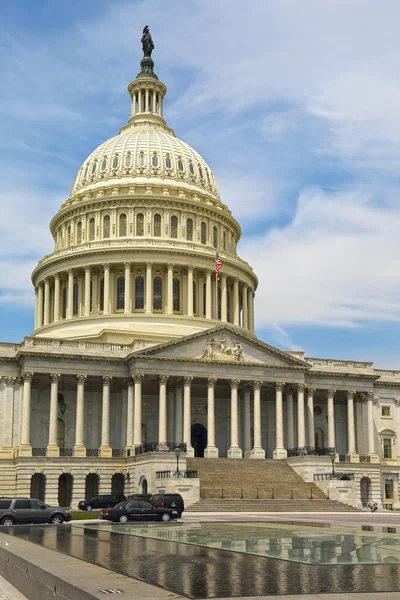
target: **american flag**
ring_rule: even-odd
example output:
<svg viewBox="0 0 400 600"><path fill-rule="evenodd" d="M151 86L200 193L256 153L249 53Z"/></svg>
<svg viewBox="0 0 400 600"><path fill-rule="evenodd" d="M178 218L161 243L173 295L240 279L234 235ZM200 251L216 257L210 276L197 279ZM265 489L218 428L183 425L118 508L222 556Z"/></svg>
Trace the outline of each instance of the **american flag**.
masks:
<svg viewBox="0 0 400 600"><path fill-rule="evenodd" d="M219 278L219 272L222 268L222 263L218 253L217 251L216 256L216 263L215 265L217 281Z"/></svg>

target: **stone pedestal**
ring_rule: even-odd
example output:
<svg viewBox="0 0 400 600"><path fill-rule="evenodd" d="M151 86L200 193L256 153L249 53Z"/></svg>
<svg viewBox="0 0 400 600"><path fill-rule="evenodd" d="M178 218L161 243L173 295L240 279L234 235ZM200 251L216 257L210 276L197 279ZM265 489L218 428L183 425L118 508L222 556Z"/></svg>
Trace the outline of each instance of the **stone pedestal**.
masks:
<svg viewBox="0 0 400 600"><path fill-rule="evenodd" d="M50 444L47 446L46 455L48 457L59 457L60 455L60 450L58 445L56 444Z"/></svg>
<svg viewBox="0 0 400 600"><path fill-rule="evenodd" d="M378 454L374 453L368 453L368 455L370 458L370 463L373 464L379 464L380 461L379 458Z"/></svg>
<svg viewBox="0 0 400 600"><path fill-rule="evenodd" d="M75 445L73 449L73 456L76 457L86 457L86 447L83 445Z"/></svg>
<svg viewBox="0 0 400 600"><path fill-rule="evenodd" d="M273 459L279 460L282 459L286 459L287 457L287 452L285 448L276 448L273 452Z"/></svg>
<svg viewBox="0 0 400 600"><path fill-rule="evenodd" d="M250 453L250 458L253 459L265 459L265 451L263 448L259 447L260 448L253 448Z"/></svg>
<svg viewBox="0 0 400 600"><path fill-rule="evenodd" d="M190 457L188 458L194 457L194 448L189 444L187 444L186 455L186 457Z"/></svg>
<svg viewBox="0 0 400 600"><path fill-rule="evenodd" d="M14 457L14 450L12 446L2 446L0 449L0 458L1 458L8 459L6 458L13 459Z"/></svg>
<svg viewBox="0 0 400 600"><path fill-rule="evenodd" d="M237 446L231 446L228 450L227 456L229 457L227 458L242 458L242 449Z"/></svg>
<svg viewBox="0 0 400 600"><path fill-rule="evenodd" d="M20 457L31 457L32 455L32 446L29 444L20 444L17 450L17 456Z"/></svg>
<svg viewBox="0 0 400 600"><path fill-rule="evenodd" d="M359 463L359 456L358 454L354 452L355 453L348 453L349 458L349 462L352 463Z"/></svg>
<svg viewBox="0 0 400 600"><path fill-rule="evenodd" d="M210 447L206 447L204 451L204 457L207 458L218 458L219 456L219 452L217 447L213 446L208 446Z"/></svg>
<svg viewBox="0 0 400 600"><path fill-rule="evenodd" d="M102 458L112 458L112 448L108 445L101 445L99 449L99 456Z"/></svg>

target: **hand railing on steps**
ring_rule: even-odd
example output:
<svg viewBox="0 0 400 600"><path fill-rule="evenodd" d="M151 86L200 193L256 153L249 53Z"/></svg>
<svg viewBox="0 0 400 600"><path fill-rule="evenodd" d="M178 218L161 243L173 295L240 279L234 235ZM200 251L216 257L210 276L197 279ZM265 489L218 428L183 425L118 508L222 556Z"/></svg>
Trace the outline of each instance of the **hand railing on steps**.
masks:
<svg viewBox="0 0 400 600"><path fill-rule="evenodd" d="M297 490L292 488L283 492L278 488L274 488L266 490L262 488L250 488L255 491L255 494L249 495L250 489L248 488L238 488L234 490L231 488L200 488L200 499L215 499L238 500L301 500L326 499L326 497L316 497L315 492L316 490L311 487L308 491L307 489L308 494L306 496L303 490Z"/></svg>

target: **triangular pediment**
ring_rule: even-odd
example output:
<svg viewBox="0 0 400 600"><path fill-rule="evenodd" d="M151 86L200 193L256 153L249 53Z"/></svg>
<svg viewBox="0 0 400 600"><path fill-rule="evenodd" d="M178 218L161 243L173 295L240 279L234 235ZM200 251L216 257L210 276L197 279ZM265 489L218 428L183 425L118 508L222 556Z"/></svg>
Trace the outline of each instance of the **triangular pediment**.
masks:
<svg viewBox="0 0 400 600"><path fill-rule="evenodd" d="M310 365L304 361L259 340L254 336L225 325L213 328L173 341L149 348L134 354L135 359L149 357L162 359L187 360L195 360L207 362L221 362L241 364L258 364L262 366L309 369Z"/></svg>

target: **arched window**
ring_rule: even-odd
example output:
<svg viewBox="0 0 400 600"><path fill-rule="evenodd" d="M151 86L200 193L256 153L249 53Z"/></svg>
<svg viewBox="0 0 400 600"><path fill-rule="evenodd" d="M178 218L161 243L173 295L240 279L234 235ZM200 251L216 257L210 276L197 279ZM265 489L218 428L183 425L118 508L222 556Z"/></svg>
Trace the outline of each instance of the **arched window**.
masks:
<svg viewBox="0 0 400 600"><path fill-rule="evenodd" d="M179 171L182 172L184 171L184 168L183 161L179 158L177 162L177 166Z"/></svg>
<svg viewBox="0 0 400 600"><path fill-rule="evenodd" d="M192 162L189 162L189 171L191 175L195 175L195 172L194 167Z"/></svg>
<svg viewBox="0 0 400 600"><path fill-rule="evenodd" d="M199 166L199 171L200 179L203 180L204 178L203 171L201 166Z"/></svg>
<svg viewBox="0 0 400 600"><path fill-rule="evenodd" d="M94 313L93 300L93 282L91 278L90 283L90 312Z"/></svg>
<svg viewBox="0 0 400 600"><path fill-rule="evenodd" d="M89 167L89 163L87 163L85 168L84 175L84 179L86 179L88 172Z"/></svg>
<svg viewBox="0 0 400 600"><path fill-rule="evenodd" d="M188 220L187 218L186 229L186 237L188 241L192 241L193 239L193 220L189 218Z"/></svg>
<svg viewBox="0 0 400 600"><path fill-rule="evenodd" d="M95 160L92 165L91 172L92 177L95 173L97 168L97 161Z"/></svg>
<svg viewBox="0 0 400 600"><path fill-rule="evenodd" d="M226 251L227 247L227 240L226 231L223 231L222 242L222 247L223 251Z"/></svg>
<svg viewBox="0 0 400 600"><path fill-rule="evenodd" d="M91 218L89 222L89 241L93 241L95 237L95 219L93 218Z"/></svg>
<svg viewBox="0 0 400 600"><path fill-rule="evenodd" d="M202 244L206 244L207 242L207 231L206 224L207 223L203 222L201 224L201 242Z"/></svg>
<svg viewBox="0 0 400 600"><path fill-rule="evenodd" d="M146 161L145 156L143 152L141 152L138 157L138 166L141 167L145 167Z"/></svg>
<svg viewBox="0 0 400 600"><path fill-rule="evenodd" d="M171 159L169 155L167 155L165 161L165 165L167 169L171 169L172 168L172 164Z"/></svg>
<svg viewBox="0 0 400 600"><path fill-rule="evenodd" d="M71 244L71 237L72 227L70 223L67 228L67 233L66 246L70 246Z"/></svg>
<svg viewBox="0 0 400 600"><path fill-rule="evenodd" d="M144 234L144 216L142 213L138 213L136 217L136 236L143 236Z"/></svg>
<svg viewBox="0 0 400 600"><path fill-rule="evenodd" d="M117 279L117 310L123 310L125 307L124 294L125 296L125 277L122 276Z"/></svg>
<svg viewBox="0 0 400 600"><path fill-rule="evenodd" d="M62 309L61 311L63 320L64 319L66 319L67 309L67 288L65 285L62 290Z"/></svg>
<svg viewBox="0 0 400 600"><path fill-rule="evenodd" d="M196 315L197 315L197 287L196 282L193 282L193 314Z"/></svg>
<svg viewBox="0 0 400 600"><path fill-rule="evenodd" d="M227 321L230 323L232 323L231 309L231 293L229 289L227 292Z"/></svg>
<svg viewBox="0 0 400 600"><path fill-rule="evenodd" d="M176 239L178 236L178 220L176 216L172 216L171 219L171 230L170 237Z"/></svg>
<svg viewBox="0 0 400 600"><path fill-rule="evenodd" d="M73 316L78 315L79 305L79 301L78 303L79 297L78 283L74 283L73 290Z"/></svg>
<svg viewBox="0 0 400 600"><path fill-rule="evenodd" d="M77 244L83 243L82 242L82 221L79 221L77 225Z"/></svg>
<svg viewBox="0 0 400 600"><path fill-rule="evenodd" d="M180 283L179 279L174 278L173 281L173 311L175 312L179 312L180 310Z"/></svg>
<svg viewBox="0 0 400 600"><path fill-rule="evenodd" d="M128 153L125 158L125 168L129 168L132 167L132 157L130 153Z"/></svg>
<svg viewBox="0 0 400 600"><path fill-rule="evenodd" d="M156 237L161 237L161 217L159 214L155 214L157 215L154 215L154 231L153 235Z"/></svg>
<svg viewBox="0 0 400 600"><path fill-rule="evenodd" d="M99 311L102 312L104 311L104 278L101 278L99 282Z"/></svg>
<svg viewBox="0 0 400 600"><path fill-rule="evenodd" d="M214 226L213 229L213 244L214 248L218 248L218 231L216 226Z"/></svg>
<svg viewBox="0 0 400 600"><path fill-rule="evenodd" d="M113 159L112 166L113 169L117 169L119 165L119 156L120 155L116 154Z"/></svg>
<svg viewBox="0 0 400 600"><path fill-rule="evenodd" d="M153 310L162 310L163 306L162 283L162 278L160 277L155 277L153 280Z"/></svg>
<svg viewBox="0 0 400 600"><path fill-rule="evenodd" d="M103 238L109 238L110 236L110 216L108 215L106 215L103 220Z"/></svg>
<svg viewBox="0 0 400 600"><path fill-rule="evenodd" d="M207 290L206 283L204 283L203 286L203 317L207 316L206 315L206 306Z"/></svg>
<svg viewBox="0 0 400 600"><path fill-rule="evenodd" d="M152 165L155 169L156 168L159 166L159 160L157 154L153 154L152 159Z"/></svg>
<svg viewBox="0 0 400 600"><path fill-rule="evenodd" d="M127 218L126 214L121 214L119 217L119 236L122 237L127 235Z"/></svg>
<svg viewBox="0 0 400 600"><path fill-rule="evenodd" d="M144 308L144 278L140 276L136 278L135 283L135 309L138 310L143 310Z"/></svg>
<svg viewBox="0 0 400 600"><path fill-rule="evenodd" d="M100 169L103 173L106 169L107 165L107 157L104 157L102 160Z"/></svg>

